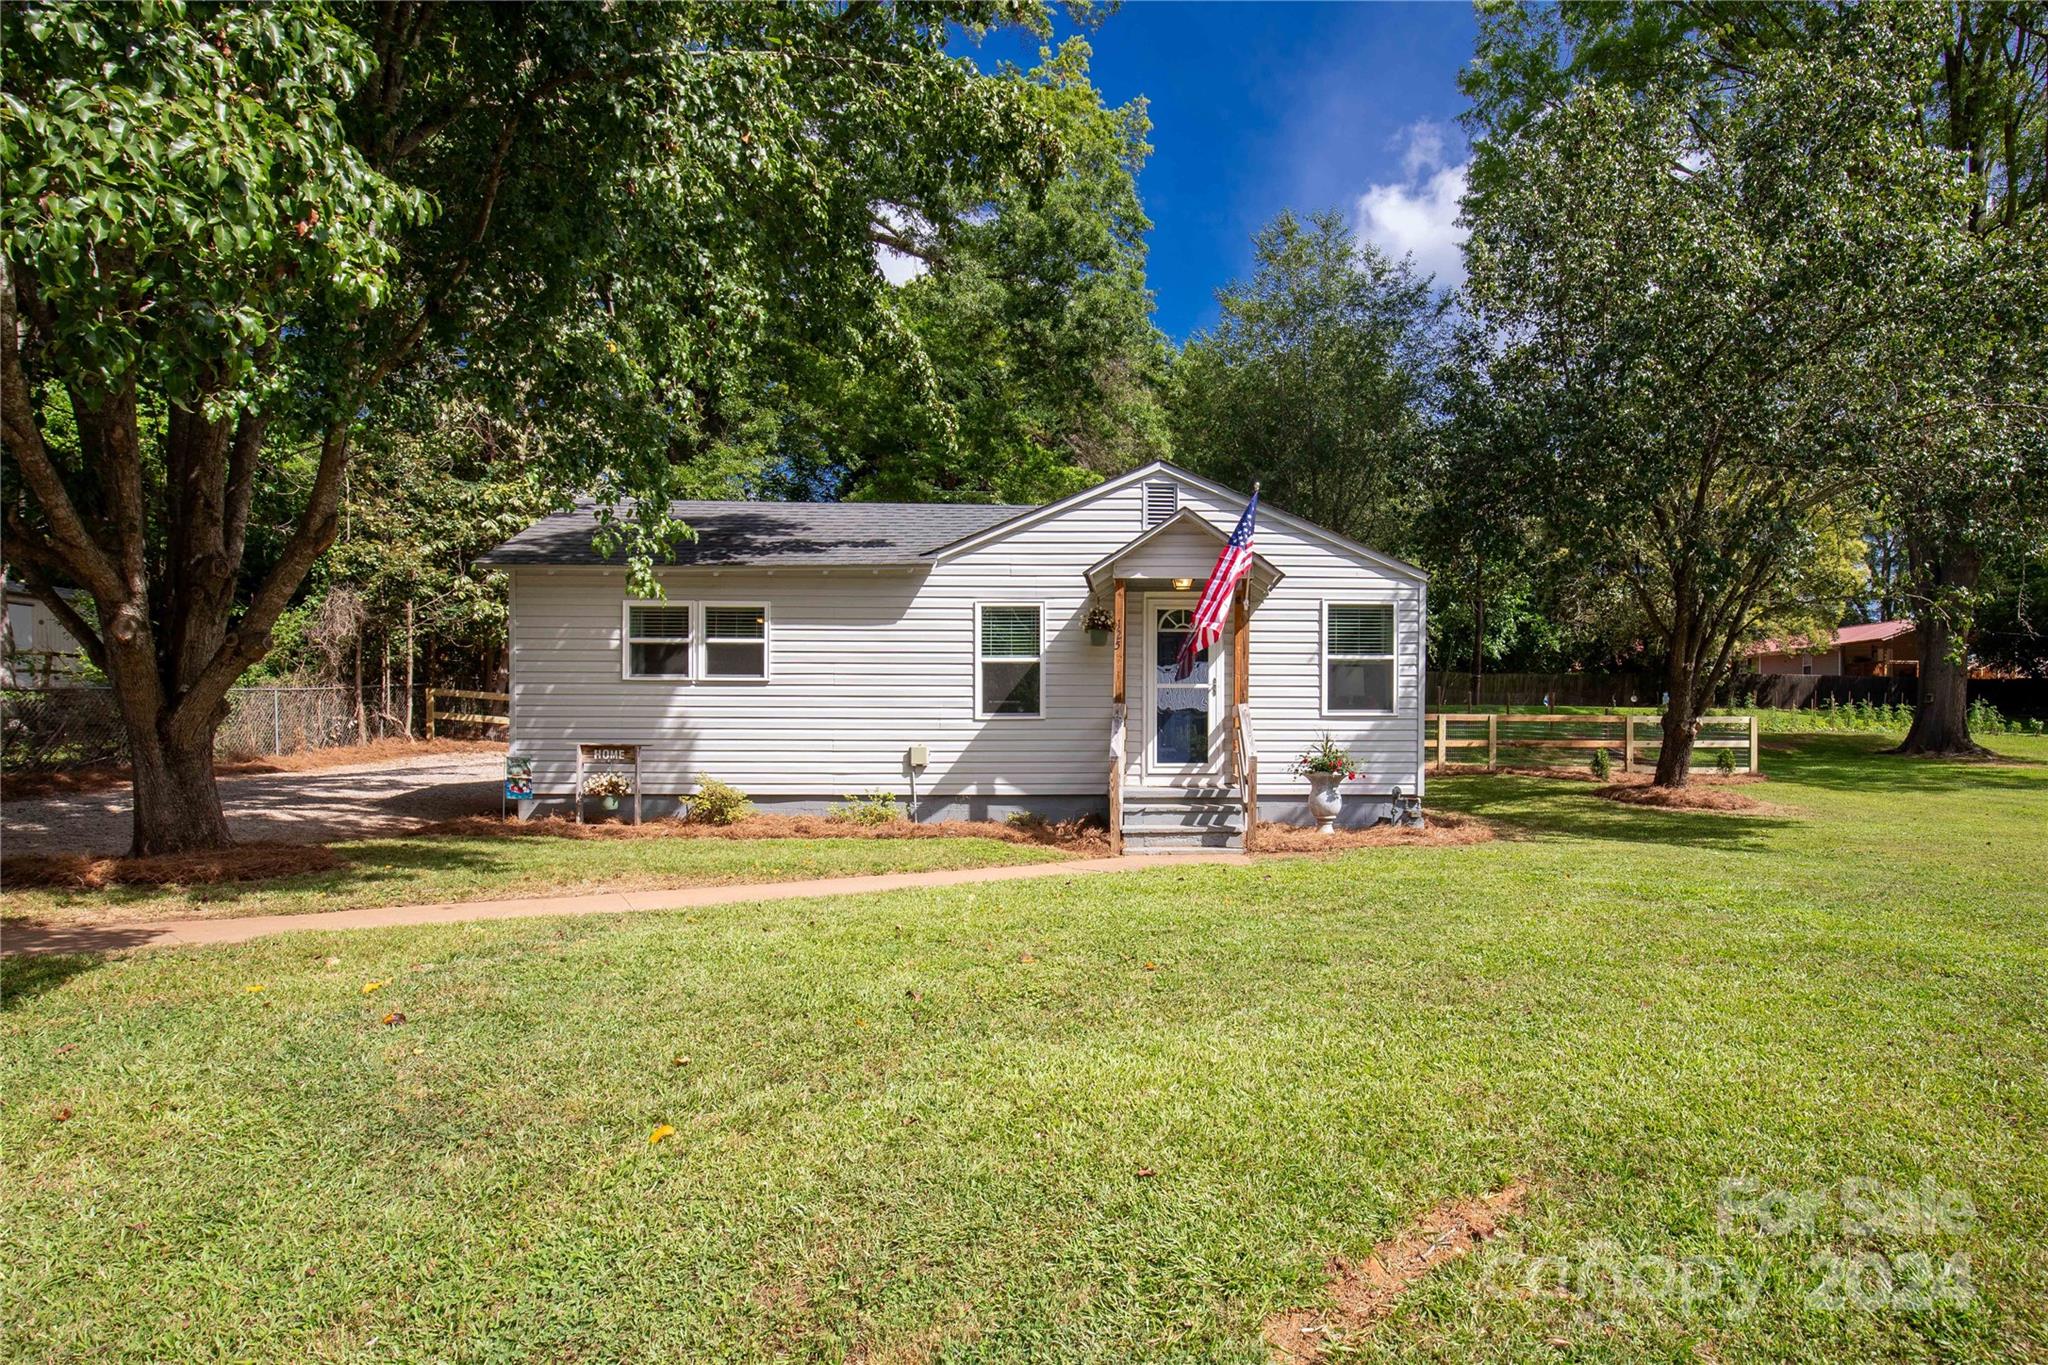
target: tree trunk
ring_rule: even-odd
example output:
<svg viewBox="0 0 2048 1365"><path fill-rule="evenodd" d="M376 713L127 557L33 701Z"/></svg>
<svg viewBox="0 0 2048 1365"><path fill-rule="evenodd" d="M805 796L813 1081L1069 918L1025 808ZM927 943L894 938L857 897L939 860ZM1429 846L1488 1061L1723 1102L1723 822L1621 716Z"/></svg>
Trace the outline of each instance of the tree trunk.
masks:
<svg viewBox="0 0 2048 1365"><path fill-rule="evenodd" d="M1485 599L1483 576L1475 567L1473 582L1473 594L1474 636L1470 668L1472 705L1476 708L1481 704L1484 665L1483 660L1483 648L1485 613Z"/></svg>
<svg viewBox="0 0 2048 1365"><path fill-rule="evenodd" d="M1906 740L1892 753L1917 756L1977 756L1987 753L1970 736L1968 716L1966 640L1958 635L1943 603L1938 600L1943 589L1966 591L1974 588L1982 568L1974 555L1963 553L1933 556L1923 577L1931 580L1934 608L1923 612L1916 626L1920 658L1916 710Z"/></svg>
<svg viewBox="0 0 2048 1365"><path fill-rule="evenodd" d="M364 694L363 633L359 628L354 641L353 658L353 691L355 722L355 738L358 745L367 742L367 714Z"/></svg>
<svg viewBox="0 0 2048 1365"><path fill-rule="evenodd" d="M212 728L197 741L180 741L158 736L143 737L130 730L134 801L131 857L221 849L230 845L231 841L215 779Z"/></svg>
<svg viewBox="0 0 2048 1365"><path fill-rule="evenodd" d="M1688 785L1690 763L1697 732L1699 708L1695 700L1694 678L1674 650L1673 659L1667 667L1666 680L1667 699L1661 720L1661 744L1653 780L1655 786L1676 788Z"/></svg>
<svg viewBox="0 0 2048 1365"><path fill-rule="evenodd" d="M406 607L406 648L404 666L405 718L405 732L408 739L414 737L414 672L416 648L415 643L415 605L409 600Z"/></svg>

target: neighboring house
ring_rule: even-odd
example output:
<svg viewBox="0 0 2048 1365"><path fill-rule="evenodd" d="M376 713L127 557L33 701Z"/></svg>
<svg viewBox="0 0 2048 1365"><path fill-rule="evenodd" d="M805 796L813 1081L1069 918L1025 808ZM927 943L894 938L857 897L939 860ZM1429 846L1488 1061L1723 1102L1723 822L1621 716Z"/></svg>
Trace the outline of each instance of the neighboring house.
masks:
<svg viewBox="0 0 2048 1365"><path fill-rule="evenodd" d="M21 584L6 581L4 588L6 630L4 651L0 651L0 685L17 688L62 686L77 674L82 657L80 644L64 627L48 606ZM72 593L59 589L68 600Z"/></svg>
<svg viewBox="0 0 2048 1365"><path fill-rule="evenodd" d="M1887 621L1840 627L1825 641L1794 637L1784 640L1768 639L1748 647L1748 662L1759 673L1825 676L1912 677L1918 676L1917 629L1911 621Z"/></svg>
<svg viewBox="0 0 2048 1365"><path fill-rule="evenodd" d="M660 576L663 601L630 598L623 569L593 552L590 507L546 518L479 560L510 574L510 751L532 760L535 797L559 808L576 789L579 745L638 744L643 788L665 810L707 774L743 789L766 811L816 811L853 793L888 789L924 819L1116 813L1112 836L1134 845L1237 845L1251 796L1259 818L1306 821L1307 782L1290 771L1294 758L1326 732L1354 754L1357 778L1345 784L1345 824L1374 823L1422 794L1426 575L1419 569L1262 504L1255 537L1256 557L1229 628L1188 680L1171 667L1206 578L1247 496L1160 462L1049 505L687 502L671 510L697 532ZM1233 743L1243 721L1257 780ZM1118 625L1091 639L1091 607Z"/></svg>

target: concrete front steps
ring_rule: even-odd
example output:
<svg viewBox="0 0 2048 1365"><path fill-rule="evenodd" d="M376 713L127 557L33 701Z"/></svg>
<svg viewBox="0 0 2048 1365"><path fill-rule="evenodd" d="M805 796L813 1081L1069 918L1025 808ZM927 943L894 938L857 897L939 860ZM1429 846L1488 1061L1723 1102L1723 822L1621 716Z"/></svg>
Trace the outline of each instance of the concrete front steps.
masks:
<svg viewBox="0 0 2048 1365"><path fill-rule="evenodd" d="M1244 805L1237 792L1227 789L1187 788L1127 788L1123 794L1122 829L1124 851L1129 854L1201 853L1244 849Z"/></svg>

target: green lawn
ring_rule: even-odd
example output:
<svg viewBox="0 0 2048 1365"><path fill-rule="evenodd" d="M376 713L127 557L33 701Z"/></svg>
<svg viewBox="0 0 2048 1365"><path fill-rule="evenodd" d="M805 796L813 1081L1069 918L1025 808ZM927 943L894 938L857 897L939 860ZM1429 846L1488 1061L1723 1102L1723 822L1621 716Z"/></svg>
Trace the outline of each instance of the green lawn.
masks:
<svg viewBox="0 0 2048 1365"><path fill-rule="evenodd" d="M607 889L643 889L931 870L1053 860L1066 856L1053 848L982 838L867 839L746 839L699 838L580 840L535 835L520 837L413 837L360 840L331 846L347 860L342 868L266 881L187 887L127 887L93 891L20 891L0 895L0 918L61 922L138 920L188 915L212 917L298 913L369 906L576 894Z"/></svg>
<svg viewBox="0 0 2048 1365"><path fill-rule="evenodd" d="M2006 1360L2048 1357L2048 743L2001 740L2031 766L1942 766L1871 757L1878 738L1842 735L1768 758L1770 815L1683 814L1614 806L1575 783L1469 775L1431 787L1432 801L1496 818L1516 837L1493 842L668 914L286 936L241 947L12 964L0 1051L8 1353L21 1358L1261 1361L1263 1316L1317 1300L1329 1255L1358 1256L1439 1201L1529 1177L1532 1204L1496 1241L1428 1277L1354 1354L1368 1360ZM1926 1183L1934 1216L1851 1229L1847 1199ZM1770 1232L1743 1208L1716 1227L1723 1181L1783 1192Z"/></svg>

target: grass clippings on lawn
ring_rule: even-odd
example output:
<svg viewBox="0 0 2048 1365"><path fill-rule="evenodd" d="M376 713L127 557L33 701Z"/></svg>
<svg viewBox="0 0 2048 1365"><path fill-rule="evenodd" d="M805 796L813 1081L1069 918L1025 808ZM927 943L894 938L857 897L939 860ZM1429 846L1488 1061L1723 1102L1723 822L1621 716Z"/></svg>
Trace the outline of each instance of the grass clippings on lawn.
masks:
<svg viewBox="0 0 2048 1365"><path fill-rule="evenodd" d="M118 886L140 887L199 886L260 881L335 870L345 859L326 846L257 842L218 851L138 857L104 857L81 854L16 854L0 859L0 884L11 890L28 889L98 890Z"/></svg>
<svg viewBox="0 0 2048 1365"><path fill-rule="evenodd" d="M308 749L285 755L216 760L215 773L222 777L315 771L425 757L503 753L506 747L502 741L445 739L423 740L388 738L355 745ZM116 789L132 782L132 773L127 764L94 764L76 768L45 771L10 772L0 776L0 797L11 800Z"/></svg>
<svg viewBox="0 0 2048 1365"><path fill-rule="evenodd" d="M1529 1191L1527 1181L1516 1181L1488 1194L1445 1202L1396 1237L1380 1242L1362 1264L1354 1266L1341 1257L1331 1258L1327 1290L1333 1307L1294 1309L1271 1315L1262 1326L1272 1365L1319 1365L1329 1347L1355 1347L1355 1338L1383 1319L1402 1295L1427 1274L1470 1253L1499 1232L1505 1219L1523 1210Z"/></svg>
<svg viewBox="0 0 2048 1365"><path fill-rule="evenodd" d="M1355 829L1340 829L1326 835L1310 827L1270 821L1259 822L1253 844L1253 852L1297 854L1335 853L1353 849L1395 846L1460 846L1486 842L1496 837L1495 826L1482 818L1454 811L1428 810L1424 828L1415 828L1385 824Z"/></svg>
<svg viewBox="0 0 2048 1365"><path fill-rule="evenodd" d="M719 825L674 818L651 820L637 825L621 822L578 824L566 818L550 817L523 821L484 816L466 817L425 826L419 833L429 837L499 838L542 837L589 840L693 839L752 840L783 839L984 839L1009 844L1042 846L1086 857L1108 856L1108 833L1099 820L1007 822L953 821L916 822L900 820L864 824L821 816L755 814L729 824Z"/></svg>

